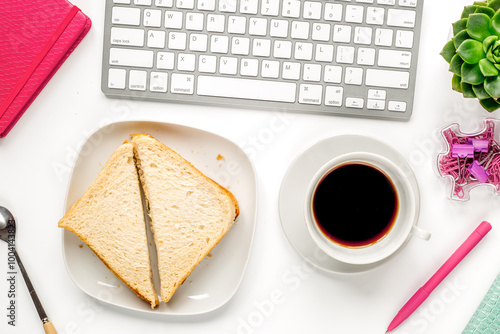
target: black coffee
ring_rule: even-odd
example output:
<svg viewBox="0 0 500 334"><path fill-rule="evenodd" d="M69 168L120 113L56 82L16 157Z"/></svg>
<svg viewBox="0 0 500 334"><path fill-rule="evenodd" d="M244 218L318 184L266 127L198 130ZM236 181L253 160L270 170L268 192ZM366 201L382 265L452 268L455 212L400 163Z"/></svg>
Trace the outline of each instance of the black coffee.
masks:
<svg viewBox="0 0 500 334"><path fill-rule="evenodd" d="M392 226L398 211L398 197L394 186L390 179L379 169L370 165L361 163L348 163L340 166L329 172L319 183L313 196L313 210L316 221L323 233L334 242L349 247L361 247L375 243L388 233Z"/></svg>

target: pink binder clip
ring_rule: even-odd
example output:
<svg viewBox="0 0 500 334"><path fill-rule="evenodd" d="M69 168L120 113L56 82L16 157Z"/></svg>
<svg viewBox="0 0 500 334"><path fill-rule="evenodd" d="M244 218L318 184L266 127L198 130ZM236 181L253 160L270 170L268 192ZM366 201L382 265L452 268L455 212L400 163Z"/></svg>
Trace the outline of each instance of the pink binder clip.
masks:
<svg viewBox="0 0 500 334"><path fill-rule="evenodd" d="M452 184L451 199L466 201L470 198L470 190L475 187L481 185L486 185L493 186L496 195L500 195L500 147L495 129L496 127L500 126L500 120L491 118L483 120L483 127L479 131L472 133L462 133L458 124L453 124L445 128L441 132L447 148L446 152L439 154L437 161L438 173L443 177L449 178Z"/></svg>

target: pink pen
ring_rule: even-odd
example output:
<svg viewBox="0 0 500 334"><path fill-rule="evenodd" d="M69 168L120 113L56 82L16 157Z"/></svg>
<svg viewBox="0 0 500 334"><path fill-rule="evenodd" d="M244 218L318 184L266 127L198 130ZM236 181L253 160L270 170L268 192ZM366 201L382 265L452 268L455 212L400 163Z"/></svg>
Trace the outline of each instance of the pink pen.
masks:
<svg viewBox="0 0 500 334"><path fill-rule="evenodd" d="M386 333L392 331L411 315L423 302L430 294L458 264L482 239L492 228L488 222L483 221L456 251L452 255L438 270L408 301L401 309L389 325Z"/></svg>

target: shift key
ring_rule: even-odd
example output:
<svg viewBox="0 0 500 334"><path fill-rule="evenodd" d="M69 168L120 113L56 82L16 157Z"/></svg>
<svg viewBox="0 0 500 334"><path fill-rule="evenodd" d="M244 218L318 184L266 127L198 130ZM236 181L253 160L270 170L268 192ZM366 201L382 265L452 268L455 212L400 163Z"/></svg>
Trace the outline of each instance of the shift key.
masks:
<svg viewBox="0 0 500 334"><path fill-rule="evenodd" d="M409 79L410 73L402 71L381 70L375 69L366 69L366 80L365 82L367 86L407 89L409 84Z"/></svg>
<svg viewBox="0 0 500 334"><path fill-rule="evenodd" d="M152 68L153 66L154 51L144 50L123 49L115 48L110 49L109 65L126 66L145 68Z"/></svg>

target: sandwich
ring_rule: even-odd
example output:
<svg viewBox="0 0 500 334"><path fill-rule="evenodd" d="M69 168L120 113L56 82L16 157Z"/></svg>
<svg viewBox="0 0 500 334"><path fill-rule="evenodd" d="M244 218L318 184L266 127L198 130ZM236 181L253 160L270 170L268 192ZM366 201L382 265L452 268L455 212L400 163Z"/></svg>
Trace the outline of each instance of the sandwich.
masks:
<svg viewBox="0 0 500 334"><path fill-rule="evenodd" d="M59 222L58 226L66 229L77 235L102 261L119 279L140 297L149 303L153 309L160 303L152 282L152 273L149 255L145 221L140 186L133 153L133 145L129 142L124 142L112 155L94 181L78 201L73 204L71 208Z"/></svg>
<svg viewBox="0 0 500 334"><path fill-rule="evenodd" d="M165 303L170 300L177 289L200 262L211 251L230 229L239 213L238 203L232 193L202 173L177 153L151 136L144 134L137 134L132 136L132 142L140 179L146 201L157 252L159 273L161 285L161 298Z"/></svg>

